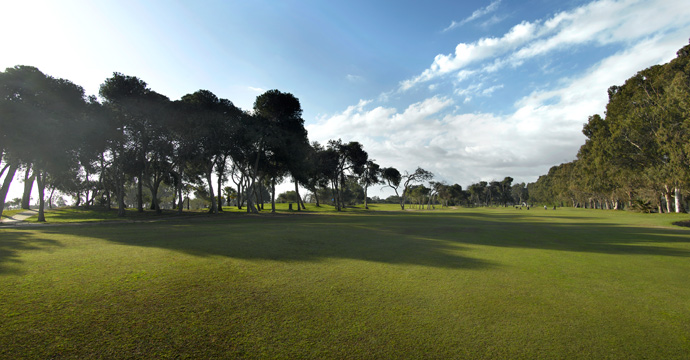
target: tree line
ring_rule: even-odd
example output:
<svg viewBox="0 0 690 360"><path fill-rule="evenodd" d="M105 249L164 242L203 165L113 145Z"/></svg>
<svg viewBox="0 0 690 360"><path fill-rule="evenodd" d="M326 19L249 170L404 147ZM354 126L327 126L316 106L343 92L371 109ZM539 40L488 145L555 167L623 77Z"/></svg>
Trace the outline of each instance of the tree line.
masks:
<svg viewBox="0 0 690 360"><path fill-rule="evenodd" d="M466 189L434 180L434 174L421 168L408 172L378 165L357 141L330 140L325 144L309 143L299 100L291 94L272 89L258 96L248 112L204 89L173 100L150 89L141 78L115 73L101 84L98 97L85 95L83 88L65 79L53 78L30 66L15 66L0 73L0 213L4 208L9 187L18 172L23 175L25 193L21 206L28 208L28 196L35 181L38 189L39 221L44 221L46 190L51 195L56 191L72 195L78 204L116 206L119 216L125 216L126 202L144 212L144 187L147 191L151 209L161 213L160 189L173 190L172 208L181 213L184 199L192 192L210 201L209 212L221 212L224 198L232 198L238 208L258 213L268 201L275 212L276 185L289 178L295 184L294 197L298 210L306 209L299 187L306 189L317 206L326 201L340 211L355 198L361 198L367 208L368 188L377 185L395 192L385 201L398 203L402 210L410 206L506 206L515 204L536 203L610 209L627 208L650 212L684 211L687 207L683 197L690 182L690 44L679 50L674 61L642 70L620 86L611 86L605 116L591 115L582 130L587 138L574 161L555 166L533 183L512 184L514 178L472 184Z"/></svg>
<svg viewBox="0 0 690 360"><path fill-rule="evenodd" d="M690 44L677 51L677 57L668 63L650 67L639 72L620 86L613 86L608 89L608 102L604 116L592 115L584 125L583 132L587 139L579 150L576 160L552 167L547 174L528 186L530 195L536 202L568 204L572 206L607 209L629 209L646 212L683 212L687 210L687 201L683 198L690 186Z"/></svg>
<svg viewBox="0 0 690 360"><path fill-rule="evenodd" d="M124 216L129 189L134 188L137 211L144 211L144 187L148 190L151 209L161 213L160 192L162 186L174 189L173 208L182 213L184 196L192 190L210 200L209 213L222 212L223 197L232 197L239 208L252 212L261 211L270 194L271 209L275 211L275 186L290 177L294 183L298 210L306 208L299 193L300 186L310 191L319 207L319 195L328 197L339 211L346 205L344 195L354 184L363 189L365 196L369 187L384 184L399 193L402 209L413 186L432 179L434 174L420 168L411 173L380 167L356 141L331 140L324 144L308 142L300 101L290 93L272 89L256 97L252 111L246 111L206 90L200 90L173 100L150 89L146 83L137 77L116 73L101 84L99 91L100 98L85 95L83 88L65 79L53 78L30 66L15 66L0 73L0 177L4 176L0 190L0 214L4 207L9 187L18 172L24 174L26 206L34 181L38 187L39 221L45 221L44 214L46 195L57 191L74 196L77 203L87 206L98 204L117 207L119 216ZM222 186L231 181L235 186Z"/></svg>

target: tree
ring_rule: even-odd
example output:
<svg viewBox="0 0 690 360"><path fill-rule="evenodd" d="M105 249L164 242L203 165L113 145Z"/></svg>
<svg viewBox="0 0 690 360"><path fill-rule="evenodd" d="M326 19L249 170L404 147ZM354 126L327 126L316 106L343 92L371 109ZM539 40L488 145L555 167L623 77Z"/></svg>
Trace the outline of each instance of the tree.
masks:
<svg viewBox="0 0 690 360"><path fill-rule="evenodd" d="M297 208L299 210L305 207L299 195L299 182L307 182L306 160L309 150L309 144L302 114L301 104L295 96L289 93L284 93L274 89L266 92L257 97L254 104L254 114L265 121L264 145L265 151L264 172L269 176L272 189L272 199L275 199L275 186L288 171L292 175L295 186L295 191L298 195ZM275 212L274 200L272 200L272 212Z"/></svg>
<svg viewBox="0 0 690 360"><path fill-rule="evenodd" d="M433 179L433 173L429 172L419 167L411 174L406 171L402 177L403 181L403 196L401 200L401 209L405 210L404 209L405 197L408 196L409 190L412 185L418 184Z"/></svg>
<svg viewBox="0 0 690 360"><path fill-rule="evenodd" d="M527 203L526 202L529 198L527 188L525 183L523 182L524 183L520 183L512 185L511 190L511 194L513 198L519 204Z"/></svg>
<svg viewBox="0 0 690 360"><path fill-rule="evenodd" d="M321 145L317 142L314 142L308 152L306 159L307 163L306 170L306 181L302 184L313 194L317 207L320 207L319 198L319 190L321 189L328 188L330 169L335 169L336 160L334 155L332 160L331 158L331 154Z"/></svg>
<svg viewBox="0 0 690 360"><path fill-rule="evenodd" d="M18 66L7 69L0 77L0 106L4 136L1 143L3 160L7 162L6 168L9 169L0 192L0 213L3 207L9 185L20 163L32 168L38 187L39 212L37 221L45 221L44 210L44 196L46 176L68 170L78 163L75 158L78 129L78 120L84 115L85 99L83 89L67 80L53 78L44 74L34 67Z"/></svg>
<svg viewBox="0 0 690 360"><path fill-rule="evenodd" d="M348 175L359 177L364 173L366 164L368 159L368 154L363 150L362 145L358 142L343 143L341 139L336 140L330 140L328 143L329 159L330 167L329 176L333 189L336 207L337 211L341 211L344 204L342 194L342 190L345 184L346 179Z"/></svg>
<svg viewBox="0 0 690 360"><path fill-rule="evenodd" d="M431 180L433 177L432 173L419 167L411 174L406 171L404 175L401 175L397 169L391 167L382 169L382 177L386 183L386 187L389 187L394 190L397 197L399 197L401 209L404 210L406 197L410 195L410 188L411 186L422 182ZM403 189L401 197L399 193L398 189L402 185Z"/></svg>
<svg viewBox="0 0 690 360"><path fill-rule="evenodd" d="M392 167L388 167L381 170L382 178L385 182L386 185L383 187L388 187L392 189L395 193L395 195L398 200L400 204L402 209L404 210L404 199L399 195L398 189L400 185L402 180L402 176L398 170Z"/></svg>
<svg viewBox="0 0 690 360"><path fill-rule="evenodd" d="M367 160L367 161L364 167L364 171L360 177L360 183L364 189L364 201L365 209L368 209L367 197L367 193L368 187L381 183L380 174L381 176L381 170L379 165L374 162L374 160Z"/></svg>
<svg viewBox="0 0 690 360"><path fill-rule="evenodd" d="M186 127L191 144L189 150L195 149L191 155L190 161L196 164L192 170L204 175L208 187L210 203L209 213L219 213L213 188L212 177L214 168L232 149L235 131L233 127L239 121L241 111L228 100L219 98L208 90L200 90L192 94L188 94L182 97L181 102L184 106L184 116L186 120Z"/></svg>

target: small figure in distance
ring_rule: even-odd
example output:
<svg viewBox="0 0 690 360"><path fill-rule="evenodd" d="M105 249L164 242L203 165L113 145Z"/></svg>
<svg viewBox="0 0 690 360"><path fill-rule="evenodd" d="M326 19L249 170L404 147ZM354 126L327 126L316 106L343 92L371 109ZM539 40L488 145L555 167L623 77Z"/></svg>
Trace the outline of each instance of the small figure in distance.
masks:
<svg viewBox="0 0 690 360"><path fill-rule="evenodd" d="M547 210L548 210L547 206L545 204L544 209Z"/></svg>
<svg viewBox="0 0 690 360"><path fill-rule="evenodd" d="M556 210L556 206L554 204L553 210Z"/></svg>

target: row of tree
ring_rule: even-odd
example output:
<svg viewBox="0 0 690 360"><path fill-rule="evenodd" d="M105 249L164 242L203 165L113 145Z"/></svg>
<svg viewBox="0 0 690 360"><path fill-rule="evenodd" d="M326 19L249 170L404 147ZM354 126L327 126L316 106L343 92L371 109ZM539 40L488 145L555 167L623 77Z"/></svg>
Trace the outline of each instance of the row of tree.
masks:
<svg viewBox="0 0 690 360"><path fill-rule="evenodd" d="M161 212L159 192L163 183L174 191L173 208L183 211L181 205L191 192L210 201L209 212L220 212L224 195L249 212L259 212L269 196L275 212L275 186L291 177L298 209L305 209L299 186L307 189L318 206L322 199L341 210L359 190L366 205L368 187L380 185L392 190L402 210L409 201L418 205L506 205L530 202L615 209L625 207L649 211L684 211L683 194L690 183L690 45L678 50L676 58L667 64L654 66L639 72L620 86L611 86L605 118L594 114L583 127L587 139L574 161L556 166L532 184L512 184L513 179L475 183L466 188L433 181L433 174L419 167L411 173L380 167L367 153L359 142L330 141L325 144L309 143L299 100L291 94L272 89L258 96L251 111L245 111L206 90L199 90L174 101L150 89L145 82L135 77L115 73L100 86L99 98L85 96L83 88L67 80L50 77L31 66L17 66L0 73L0 206L3 211L9 187L16 174L23 172L25 192L21 207L28 207L29 195L35 181L38 186L39 220L44 220L45 191L59 191L73 196L85 205L116 203L120 217L125 215L126 203L134 203L126 189L136 188L136 207L143 212L144 187L148 189L151 208ZM235 185L223 187L229 180Z"/></svg>
<svg viewBox="0 0 690 360"><path fill-rule="evenodd" d="M676 58L666 64L653 66L643 70L627 80L622 86L613 86L608 90L609 100L604 118L598 115L590 116L582 131L587 139L578 152L576 160L553 167L547 174L528 186L530 195L535 201L547 203L565 203L575 206L609 209L620 209L624 207L647 212L683 212L687 207L683 195L690 187L690 44L678 50Z"/></svg>
<svg viewBox="0 0 690 360"><path fill-rule="evenodd" d="M222 196L233 197L239 208L246 207L248 212L258 212L267 201L265 189L269 189L273 211L275 211L275 188L283 179L292 178L300 209L305 209L299 191L300 185L310 191L319 205L319 196L327 188L338 211L345 205L344 192L349 182L355 181L363 188L365 195L370 186L384 183L397 192L402 191L400 204L402 209L411 186L433 179L433 174L420 168L412 173L401 173L393 168L382 168L370 158L360 143L331 140L325 146L308 141L299 100L291 94L272 89L258 96L251 111L242 111L231 102L205 90L190 93L175 101L150 89L146 83L136 77L115 73L100 86L100 100L94 96L85 97L84 89L68 80L53 78L30 66L17 66L0 73L0 150L2 186L0 190L0 213L3 209L10 184L18 172L24 171L25 195L37 182L39 205L39 221L44 221L45 191L58 191L73 195L78 203L87 206L99 203L109 207L115 202L119 216L124 216L129 188L136 188L136 206L140 212L144 210L144 188L148 189L151 209L161 212L160 191L162 184L175 190L173 207L181 211L183 200L192 190L210 200L210 212L222 212ZM234 187L222 186L232 180Z"/></svg>

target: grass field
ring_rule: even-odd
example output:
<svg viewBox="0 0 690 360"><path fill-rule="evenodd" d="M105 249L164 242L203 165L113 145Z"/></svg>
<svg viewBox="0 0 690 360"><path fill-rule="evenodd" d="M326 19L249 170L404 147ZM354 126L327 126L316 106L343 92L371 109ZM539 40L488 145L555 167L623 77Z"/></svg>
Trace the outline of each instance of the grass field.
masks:
<svg viewBox="0 0 690 360"><path fill-rule="evenodd" d="M353 358L436 358L537 359L541 358L622 359L687 359L690 352L690 230L669 225L674 221L687 219L689 215L651 215L579 209L523 210L493 208L432 211L374 211L350 210L342 214L314 213L249 216L233 212L218 216L170 217L168 221L0 228L0 358Z"/></svg>

